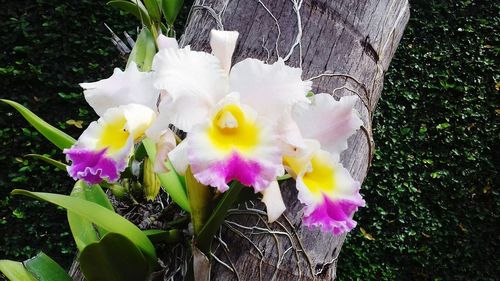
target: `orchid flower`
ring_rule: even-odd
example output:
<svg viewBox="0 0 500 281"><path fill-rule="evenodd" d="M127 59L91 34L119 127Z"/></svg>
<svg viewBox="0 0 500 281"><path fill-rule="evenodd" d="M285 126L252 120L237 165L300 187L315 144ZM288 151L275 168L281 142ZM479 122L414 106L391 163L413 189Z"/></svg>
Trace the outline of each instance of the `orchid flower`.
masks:
<svg viewBox="0 0 500 281"><path fill-rule="evenodd" d="M278 217L285 207L281 199L278 203L268 200L270 194L280 194L277 186L276 177L283 174L281 151L279 142L278 129L284 117L290 114L293 104L308 101L306 94L311 90L311 82L301 80L301 69L286 66L282 59L271 65L255 59L246 59L236 64L231 69L231 58L235 49L238 33L212 30L210 43L213 54L191 50L189 46L180 49L170 48L160 50L154 59L153 66L156 76L154 86L166 94L159 105L159 115L146 134L154 140L158 140L161 133L170 124L188 133L186 138L168 156L178 173L184 173L190 164L194 176L201 184L215 186L221 193L228 189L228 182L235 179L268 197L264 199L268 211L272 210L273 215L268 217ZM264 192L269 187L273 187L272 192Z"/></svg>
<svg viewBox="0 0 500 281"><path fill-rule="evenodd" d="M324 231L329 231L335 234L340 234L351 230L357 224L352 218L358 208L366 204L359 193L360 183L352 178L348 171L339 163L340 152L347 148L347 140L363 124L354 107L356 96L342 97L338 102L330 94L316 94L309 103L297 103L292 110L293 123L289 124L288 139L295 138L289 145L294 147L284 157L284 162L288 171L295 178L298 191L298 199L306 205L303 219L306 226L318 226Z"/></svg>
<svg viewBox="0 0 500 281"><path fill-rule="evenodd" d="M77 142L69 149L62 151L66 154L67 160L73 162L68 168L68 173L75 179L82 179L91 184L96 184L104 180L111 183L118 180L121 172L126 168L128 158L133 150L134 142L140 139L155 117L155 112L151 109L145 106L137 104L130 104L108 109L97 121L92 122L79 138Z"/></svg>
<svg viewBox="0 0 500 281"><path fill-rule="evenodd" d="M67 156L67 160L72 162L68 169L69 174L75 179L82 179L92 184L98 183L103 180L114 182L119 179L120 173L126 168L128 159L133 149L134 144L144 136L146 130L152 123L156 116L156 105L159 93L153 86L153 74L148 72L140 72L134 61L123 71L116 68L112 76L106 79L90 83L81 83L86 100L100 117L97 121L92 122L82 134L75 145L71 148L63 151Z"/></svg>

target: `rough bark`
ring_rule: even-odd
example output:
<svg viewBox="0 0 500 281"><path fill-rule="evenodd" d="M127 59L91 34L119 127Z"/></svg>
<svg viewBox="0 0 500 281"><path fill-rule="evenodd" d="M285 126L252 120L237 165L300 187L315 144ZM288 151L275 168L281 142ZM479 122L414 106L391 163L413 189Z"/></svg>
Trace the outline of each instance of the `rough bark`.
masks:
<svg viewBox="0 0 500 281"><path fill-rule="evenodd" d="M364 122L363 128L348 141L349 147L341 156L341 161L357 181L363 182L370 165L374 145L372 137L372 114L382 91L383 79L409 18L409 5L407 0L259 0L196 0L180 45L191 45L191 49L209 51L209 31L214 28L239 31L240 36L233 63L248 57L256 58L273 62L279 57L283 57L289 65L303 67L303 79L313 79L314 92L330 93L337 97L345 95L359 95L359 101L356 106ZM346 235L336 236L304 227L301 222L302 206L298 201L293 182L287 182L281 187L288 209L283 218L271 225L266 224L261 204L246 206L231 212L214 247L214 262L210 276L214 280L335 280L337 260ZM71 271L74 280L82 280L76 260Z"/></svg>
<svg viewBox="0 0 500 281"><path fill-rule="evenodd" d="M233 63L248 57L257 58L273 62L280 56L286 58L290 66L302 66L305 80L323 75L314 80L314 91L329 93L339 96L356 94L361 98L356 106L364 122L364 128L349 140L349 149L341 154L343 164L358 181L363 182L370 164L374 146L371 134L372 114L382 91L383 79L409 18L409 5L407 0L357 0L353 1L335 0L308 1L292 0L196 0L181 45L191 45L192 49L209 51L208 43L210 30L214 28L239 31L240 36ZM227 249L223 243L214 254L227 265L217 262L213 264L211 275L213 280L334 280L337 260L345 236L334 236L304 227L301 223L302 207L297 199L293 183L289 182L281 186L288 209L285 214L287 219L267 227L258 212L249 207L242 212L233 212L220 236L227 245ZM266 228L275 230L270 234ZM251 244L243 235L250 239Z"/></svg>

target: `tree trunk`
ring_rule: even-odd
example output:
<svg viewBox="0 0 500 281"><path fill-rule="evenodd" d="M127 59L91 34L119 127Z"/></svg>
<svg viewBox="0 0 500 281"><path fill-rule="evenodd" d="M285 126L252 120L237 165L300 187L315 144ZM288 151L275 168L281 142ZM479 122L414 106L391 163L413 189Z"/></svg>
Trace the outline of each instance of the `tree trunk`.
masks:
<svg viewBox="0 0 500 281"><path fill-rule="evenodd" d="M387 69L401 38L409 17L409 5L407 0L319 0L315 1L287 0L196 0L192 9L185 33L181 41L182 45L191 45L192 49L209 51L209 31L214 28L240 31L239 42L233 58L234 63L249 57L275 62L278 56L284 58L292 66L302 66L304 79L314 79L314 93L326 92L339 96L357 94L360 98L357 107L364 122L364 128L349 140L349 149L341 154L341 161L356 179L362 182L370 165L374 145L371 132L372 114L382 91L384 74ZM243 211L232 211L222 231L220 240L225 241L215 250L215 255L220 261L213 263L211 275L213 280L334 280L337 260L345 235L333 236L301 225L302 206L297 199L294 183L288 182L281 187L288 208L283 219L277 223L267 226L256 208L262 209L261 205L254 207L247 206Z"/></svg>
<svg viewBox="0 0 500 281"><path fill-rule="evenodd" d="M278 56L284 58L289 66L302 66L304 79L312 79L314 93L330 93L337 97L345 95L357 95L360 99L356 106L364 122L363 128L348 141L349 147L341 156L341 162L350 171L354 178L362 182L370 165L374 147L372 136L372 115L382 90L384 75L398 45L409 18L408 0L203 0L195 0L181 45L191 45L192 49L209 51L209 31L214 28L239 31L240 35L233 61L235 63L249 57L275 62ZM301 220L303 207L297 199L294 183L290 181L281 187L285 202L288 208L284 217L269 226L266 222L262 204L247 205L237 210L232 210L216 242L211 273L211 280L335 280L337 258L346 235L336 236L303 226ZM76 280L82 280L76 260L70 273Z"/></svg>

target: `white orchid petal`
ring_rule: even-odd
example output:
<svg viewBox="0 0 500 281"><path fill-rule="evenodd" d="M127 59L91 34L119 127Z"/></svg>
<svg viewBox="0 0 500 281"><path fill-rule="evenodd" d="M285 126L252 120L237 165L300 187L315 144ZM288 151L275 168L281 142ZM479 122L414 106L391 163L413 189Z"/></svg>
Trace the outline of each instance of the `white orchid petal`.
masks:
<svg viewBox="0 0 500 281"><path fill-rule="evenodd" d="M185 131L189 131L191 127L206 118L209 111L214 107L216 103L226 95L227 81L217 58L209 53L192 51L187 47L183 49L163 49L158 52L153 61L153 66L156 76L154 84L158 89L166 91L168 98L163 99L160 104L160 117L167 122L164 126L168 126L169 123Z"/></svg>
<svg viewBox="0 0 500 281"><path fill-rule="evenodd" d="M168 157L177 173L180 175L184 175L187 169L189 164L188 159L188 145L186 139L179 144L169 153L168 152Z"/></svg>
<svg viewBox="0 0 500 281"><path fill-rule="evenodd" d="M319 142L315 140L308 139L303 141L302 146L298 146L288 147L288 150L285 151L286 155L283 157L285 167L288 173L295 177L300 173L307 169L312 157L320 148Z"/></svg>
<svg viewBox="0 0 500 281"><path fill-rule="evenodd" d="M158 46L160 50L163 49L167 49L171 48L175 49L179 49L178 41L174 38L172 37L168 37L162 34L160 34L157 39Z"/></svg>
<svg viewBox="0 0 500 281"><path fill-rule="evenodd" d="M108 109L132 103L141 104L155 110L159 91L153 87L153 74L148 72L140 72L135 62L131 62L124 72L116 67L111 77L95 82L79 84L84 90L84 95L86 100L99 116L102 116Z"/></svg>
<svg viewBox="0 0 500 281"><path fill-rule="evenodd" d="M186 132L190 132L193 126L203 121L207 118L211 108L210 103L208 103L204 100L192 95L184 95L172 101L167 101L160 103L159 109L160 113L157 119L148 132L148 136L152 137L156 141L162 133L167 129L169 124L172 124L178 128Z"/></svg>
<svg viewBox="0 0 500 281"><path fill-rule="evenodd" d="M281 193L278 182L274 180L268 187L261 192L263 196L261 201L266 205L268 220L271 223L278 219L286 209Z"/></svg>
<svg viewBox="0 0 500 281"><path fill-rule="evenodd" d="M118 107L123 110L123 114L127 122L126 128L134 138L136 140L143 136L147 130L154 120L157 114L150 108L139 104L130 104Z"/></svg>
<svg viewBox="0 0 500 281"><path fill-rule="evenodd" d="M320 142L322 149L326 150L332 153L339 153L347 148L347 139L357 131L363 123L354 107L354 105L358 98L355 96L346 96L337 101L330 95L321 93L316 95L311 98L312 103L301 103L294 106L293 111L293 117L297 124L303 137L317 140Z"/></svg>
<svg viewBox="0 0 500 281"><path fill-rule="evenodd" d="M302 73L301 69L287 66L282 59L271 65L256 59L246 59L233 66L230 75L230 91L232 91L240 93L241 101L257 110L259 114L272 120L279 120L285 113L290 112L291 106L295 103L301 101L307 102L306 94L311 90L312 81L302 81L301 77Z"/></svg>
<svg viewBox="0 0 500 281"><path fill-rule="evenodd" d="M232 56L234 52L239 33L235 31L226 31L212 30L210 38L210 45L212 50L212 54L216 56L219 60L222 68L227 75L231 69Z"/></svg>
<svg viewBox="0 0 500 281"><path fill-rule="evenodd" d="M157 89L162 90L166 90L173 100L185 95L190 95L210 101L214 104L222 98L225 94L225 78L218 59L213 55L203 52L191 51L189 47L181 49L161 49L155 56L153 63L153 69L156 74L154 84Z"/></svg>

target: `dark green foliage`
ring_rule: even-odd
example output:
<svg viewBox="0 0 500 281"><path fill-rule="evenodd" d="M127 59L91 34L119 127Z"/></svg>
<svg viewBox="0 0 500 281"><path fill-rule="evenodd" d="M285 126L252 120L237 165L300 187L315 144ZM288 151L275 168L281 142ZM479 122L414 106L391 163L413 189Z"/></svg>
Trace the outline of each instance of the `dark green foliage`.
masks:
<svg viewBox="0 0 500 281"><path fill-rule="evenodd" d="M500 158L498 128L500 109L498 86L500 78L495 63L498 59L499 44L498 40L499 10L494 0L428 1L412 1L412 16L407 30L385 80L385 89L375 116L376 155L368 178L362 188L368 206L355 215L360 224L349 236L340 256L338 272L339 280L493 280L500 275L495 253L499 251L499 240L495 225L499 222L498 174L494 160ZM106 22L119 36L123 30L135 34L137 22L132 16L121 16L117 10L105 6L105 1L27 1L6 1L0 10L0 98L10 98L22 103L46 120L77 138L82 129L66 124L67 120L82 120L84 129L95 116L83 99L77 83L109 77L113 67L124 67L125 62L107 38L109 34L102 23ZM8 106L0 104L0 258L23 260L42 250L67 267L74 256L74 247L64 213L39 202L8 196L11 189L20 188L69 194L73 183L66 175L40 160L20 157L29 153L47 153L59 161L63 159L59 151L32 129ZM183 22L187 14L185 9L177 22ZM363 236L360 226L367 232Z"/></svg>
<svg viewBox="0 0 500 281"><path fill-rule="evenodd" d="M375 129L374 136L377 146L376 154L369 175L362 188L367 204L356 216L359 225L349 236L340 256L339 265L339 280L494 280L500 276L497 254L499 250L498 224L500 207L497 170L499 155L499 100L498 83L500 79L497 65L499 48L498 42L499 10L494 1L413 1L410 22L385 81L385 89L375 115ZM373 236L374 240L360 232L360 227Z"/></svg>
<svg viewBox="0 0 500 281"><path fill-rule="evenodd" d="M95 1L39 1L5 1L0 12L1 51L0 56L0 97L12 99L23 104L52 124L76 137L81 133L82 129L66 124L66 120L83 120L85 128L95 116L91 109L85 105L78 83L102 78L111 75L113 66L123 67L125 62L108 39L109 33L103 25L104 21L119 34L123 31L136 32L134 18L124 18L115 10L105 6L105 2ZM31 158L21 158L27 153L46 153L59 160L64 160L60 151L47 141L26 123L16 111L3 103L0 107L0 161L2 169L0 175L0 257L22 260L36 253L40 248L67 267L74 256L75 248L66 221L66 214L44 203L12 197L8 195L13 188L25 188L37 191L60 192L68 195L74 182L62 172L39 160Z"/></svg>

